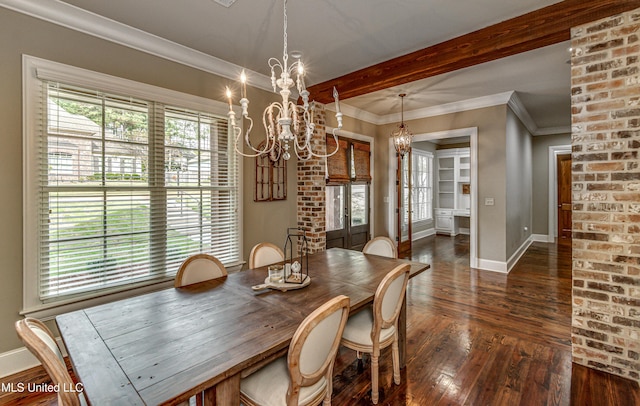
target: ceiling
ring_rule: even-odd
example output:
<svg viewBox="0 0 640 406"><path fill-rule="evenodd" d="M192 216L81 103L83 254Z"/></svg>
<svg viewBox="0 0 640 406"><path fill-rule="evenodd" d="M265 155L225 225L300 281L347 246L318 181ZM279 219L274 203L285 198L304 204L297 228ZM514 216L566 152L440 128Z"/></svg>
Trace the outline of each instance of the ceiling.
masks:
<svg viewBox="0 0 640 406"><path fill-rule="evenodd" d="M558 2L554 0L312 0L289 0L287 4L288 18L288 50L301 52L307 69L307 87L462 35ZM272 57L282 58L283 42L283 13L282 0L238 0L234 2L215 0L114 0L105 1L84 0L64 0L69 4L234 64L264 75L270 75L267 60ZM567 42L528 52L342 101L356 111L383 118L400 110L399 93L407 93L405 100L405 113L516 90L522 104L538 128L570 128L570 68ZM228 8L219 3L231 3Z"/></svg>

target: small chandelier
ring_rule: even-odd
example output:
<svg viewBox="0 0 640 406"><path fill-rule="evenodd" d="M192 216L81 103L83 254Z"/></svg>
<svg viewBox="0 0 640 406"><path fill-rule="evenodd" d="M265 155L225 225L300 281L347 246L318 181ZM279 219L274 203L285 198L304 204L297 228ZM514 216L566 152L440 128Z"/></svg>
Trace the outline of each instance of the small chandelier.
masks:
<svg viewBox="0 0 640 406"><path fill-rule="evenodd" d="M401 122L396 129L392 132L390 137L393 141L394 146L397 153L403 158L405 154L409 152L411 145L413 134L409 130L407 126L403 120L403 100L406 95L405 93L398 95L401 99Z"/></svg>
<svg viewBox="0 0 640 406"><path fill-rule="evenodd" d="M263 119L266 135L264 143L260 142L258 148L254 147L250 141L250 135L253 125L253 120L249 117L248 110L249 101L246 95L246 85L247 79L244 69L241 75L241 96L240 103L242 110L242 117L249 122L244 137L244 146L240 146L242 134L242 128L237 125L234 112L232 108L232 93L227 86L226 93L230 107L228 115L235 139L234 147L237 153L245 157L256 157L262 154L276 154L275 160L279 159L281 153L285 160L291 159L290 143L293 143L295 153L299 160L306 161L312 157L325 158L335 154L338 150L337 131L342 128L342 115L340 111L338 93L335 86L333 90L338 126L333 131L336 148L331 153L323 154L312 149L311 139L315 126L313 119L313 108L314 102L309 103L309 93L306 89L304 80L305 72L300 53L291 53L296 60L289 67L288 62L289 57L287 49L287 13L286 6L287 0L284 0L284 45L282 62L275 58L270 58L268 62L271 69L271 80L274 92L280 93L283 102L273 102L264 110ZM290 88L296 86L303 103L299 105L289 99L291 93ZM242 152L246 145L252 152L248 153ZM278 79L275 73L277 67L281 71ZM292 79L295 73L296 80Z"/></svg>

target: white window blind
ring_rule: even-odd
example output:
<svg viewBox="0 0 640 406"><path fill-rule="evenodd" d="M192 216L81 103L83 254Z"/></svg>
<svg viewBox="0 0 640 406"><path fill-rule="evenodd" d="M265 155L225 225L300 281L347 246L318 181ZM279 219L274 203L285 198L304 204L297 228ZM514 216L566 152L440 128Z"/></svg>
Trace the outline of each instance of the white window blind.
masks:
<svg viewBox="0 0 640 406"><path fill-rule="evenodd" d="M43 124L39 143L38 208L39 295L42 302L61 300L73 295L144 282L166 279L174 275L180 263L189 255L201 252L211 253L227 264L240 262L239 182L237 162L229 144L227 118L140 98L129 97L53 82L44 82Z"/></svg>
<svg viewBox="0 0 640 406"><path fill-rule="evenodd" d="M431 153L415 149L412 149L412 211L413 209L412 221L415 222L429 220L433 219L433 156Z"/></svg>

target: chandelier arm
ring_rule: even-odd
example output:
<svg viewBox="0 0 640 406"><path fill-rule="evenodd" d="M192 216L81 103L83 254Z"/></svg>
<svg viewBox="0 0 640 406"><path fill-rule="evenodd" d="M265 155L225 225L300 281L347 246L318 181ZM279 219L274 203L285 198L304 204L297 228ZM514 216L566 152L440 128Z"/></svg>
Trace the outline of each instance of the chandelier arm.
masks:
<svg viewBox="0 0 640 406"><path fill-rule="evenodd" d="M301 150L299 151L310 149L310 139L315 125L312 121L308 120L308 115L306 110L292 102L289 102L291 110L293 115L296 115L298 111L302 112L304 126L305 130L304 141L302 144L298 142L298 138L297 133L294 138L295 146L296 151Z"/></svg>
<svg viewBox="0 0 640 406"><path fill-rule="evenodd" d="M333 149L333 152L326 154L320 154L314 153L310 148L309 151L310 155L317 158L327 158L334 155L338 152L339 148L338 137L337 133L339 129L338 128L334 128L332 132L332 135L336 144L336 147L334 151Z"/></svg>
<svg viewBox="0 0 640 406"><path fill-rule="evenodd" d="M239 149L239 143L242 133L241 127L233 126L234 135L236 139L234 145L235 152L244 157L254 158L264 154L269 153L274 149L275 143L270 146L269 137L267 137L267 143L266 141L264 149L257 149L252 146L248 141L248 137L249 131L247 131L245 138L246 142L245 143L256 153L250 154L245 153ZM250 127L254 126L253 125L253 121L247 117L247 119L251 121Z"/></svg>

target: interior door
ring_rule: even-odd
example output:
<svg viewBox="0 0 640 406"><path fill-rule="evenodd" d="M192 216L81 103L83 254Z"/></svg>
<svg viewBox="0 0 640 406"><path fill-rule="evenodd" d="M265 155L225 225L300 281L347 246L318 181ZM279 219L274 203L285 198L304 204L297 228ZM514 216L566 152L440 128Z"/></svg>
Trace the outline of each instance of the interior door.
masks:
<svg viewBox="0 0 640 406"><path fill-rule="evenodd" d="M396 188L397 196L397 219L398 231L397 229L398 251L399 254L405 254L411 252L411 236L412 232L411 225L412 221L411 192L411 180L412 176L411 171L411 153L409 152L403 157L397 156Z"/></svg>
<svg viewBox="0 0 640 406"><path fill-rule="evenodd" d="M337 247L357 250L361 250L369 239L369 185L365 183L346 183L348 184L326 186L326 249Z"/></svg>
<svg viewBox="0 0 640 406"><path fill-rule="evenodd" d="M557 156L557 180L558 188L557 193L558 199L557 208L558 230L558 242L571 242L572 224L571 184L571 154L562 154Z"/></svg>

